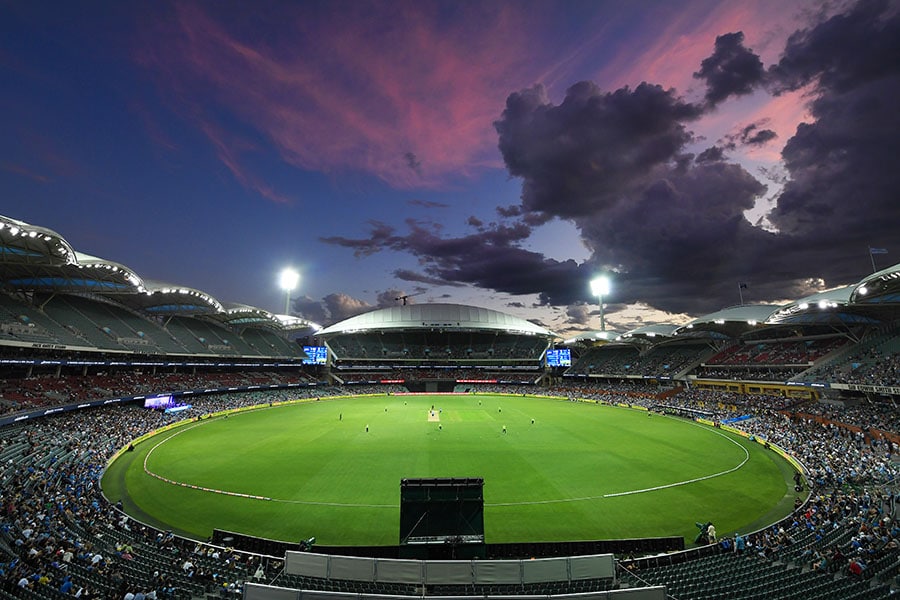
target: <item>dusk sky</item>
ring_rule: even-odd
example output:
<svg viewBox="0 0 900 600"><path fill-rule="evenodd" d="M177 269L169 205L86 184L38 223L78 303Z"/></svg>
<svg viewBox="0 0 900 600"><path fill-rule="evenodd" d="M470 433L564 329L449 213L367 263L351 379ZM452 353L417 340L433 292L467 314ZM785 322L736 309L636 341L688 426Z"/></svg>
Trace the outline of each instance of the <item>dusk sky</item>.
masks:
<svg viewBox="0 0 900 600"><path fill-rule="evenodd" d="M739 282L746 302L782 302L859 280L872 271L868 247L889 250L874 257L882 269L898 261L900 234L900 4L891 1L825 2L820 0L364 2L0 2L0 190L0 215L56 230L80 251L127 265L143 277L202 289L220 300L283 311L276 275L288 264L302 273L292 312L325 325L416 293L409 301L474 304L521 316L565 335L599 328L597 300L590 295L589 280L603 270L614 280L606 309L608 327L622 332L652 322L676 323L738 303Z"/></svg>

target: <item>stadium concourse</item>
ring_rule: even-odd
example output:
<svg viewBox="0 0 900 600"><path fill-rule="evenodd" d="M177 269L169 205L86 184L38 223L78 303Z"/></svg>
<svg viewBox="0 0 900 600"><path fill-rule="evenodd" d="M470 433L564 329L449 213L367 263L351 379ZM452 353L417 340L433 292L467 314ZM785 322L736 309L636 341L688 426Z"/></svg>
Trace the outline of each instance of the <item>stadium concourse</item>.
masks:
<svg viewBox="0 0 900 600"><path fill-rule="evenodd" d="M90 598L193 598L208 593L287 598L291 589L328 590L344 594L439 595L564 594L582 592L613 598L624 589L665 590L673 598L883 598L897 588L900 568L895 508L900 428L895 402L900 396L900 265L869 275L855 284L780 306L732 306L683 326L656 325L618 334L564 341L525 320L483 308L444 304L404 305L370 312L324 329L307 321L239 304L226 304L195 288L148 281L124 265L79 253L57 232L0 216L0 479L3 489L0 528L0 598ZM615 578L544 581L540 585L401 585L292 574L283 564L284 556L239 551L181 537L136 522L105 500L98 484L109 457L142 434L179 419L289 398L387 392L400 390L536 393L628 404L730 427L785 451L798 462L803 488L791 517L755 532L721 532L726 538L679 553L653 557L620 556ZM144 409L147 400L161 401L169 411Z"/></svg>

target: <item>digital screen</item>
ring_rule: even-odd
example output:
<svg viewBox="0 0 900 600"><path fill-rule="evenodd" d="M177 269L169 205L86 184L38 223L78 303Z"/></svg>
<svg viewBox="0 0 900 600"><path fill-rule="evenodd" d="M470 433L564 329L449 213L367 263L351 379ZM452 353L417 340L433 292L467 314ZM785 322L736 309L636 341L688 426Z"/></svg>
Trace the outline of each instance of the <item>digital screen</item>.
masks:
<svg viewBox="0 0 900 600"><path fill-rule="evenodd" d="M327 348L324 346L303 346L303 350L309 358L302 360L303 364L314 364L323 365L327 363Z"/></svg>
<svg viewBox="0 0 900 600"><path fill-rule="evenodd" d="M566 348L564 349L551 349L546 352L547 365L551 367L566 367L571 366L571 349Z"/></svg>
<svg viewBox="0 0 900 600"><path fill-rule="evenodd" d="M150 398L146 398L144 402L144 408L157 409L165 409L174 405L175 403L172 395L164 395Z"/></svg>

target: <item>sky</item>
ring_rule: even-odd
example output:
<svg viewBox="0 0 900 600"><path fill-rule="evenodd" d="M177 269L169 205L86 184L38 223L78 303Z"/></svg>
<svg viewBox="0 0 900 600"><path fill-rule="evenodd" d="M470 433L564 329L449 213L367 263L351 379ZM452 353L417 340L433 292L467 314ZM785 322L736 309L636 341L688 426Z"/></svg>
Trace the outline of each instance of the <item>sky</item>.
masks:
<svg viewBox="0 0 900 600"><path fill-rule="evenodd" d="M529 319L565 336L599 328L598 299L591 296L589 281L599 273L609 274L613 287L604 301L608 328L621 332L652 323L680 323L740 302L779 303L857 281L871 272L872 257L885 269L900 251L900 9L893 1L661 0L290 2L23 2L0 0L0 214L57 231L81 252L125 264L144 278L202 289L220 300L283 312L284 296L277 283L279 270L291 265L302 274L290 311L324 326L373 308L416 302L447 302L483 306ZM870 257L869 247L889 250Z"/></svg>

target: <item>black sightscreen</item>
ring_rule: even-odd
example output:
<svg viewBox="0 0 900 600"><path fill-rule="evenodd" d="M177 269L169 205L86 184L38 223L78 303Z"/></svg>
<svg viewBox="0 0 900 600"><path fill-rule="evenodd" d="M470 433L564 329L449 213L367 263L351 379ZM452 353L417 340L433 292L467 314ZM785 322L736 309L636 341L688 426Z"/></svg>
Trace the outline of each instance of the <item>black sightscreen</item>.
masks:
<svg viewBox="0 0 900 600"><path fill-rule="evenodd" d="M429 478L425 479L401 479L400 544L422 544L445 543L467 544L484 542L483 495L483 478Z"/></svg>

